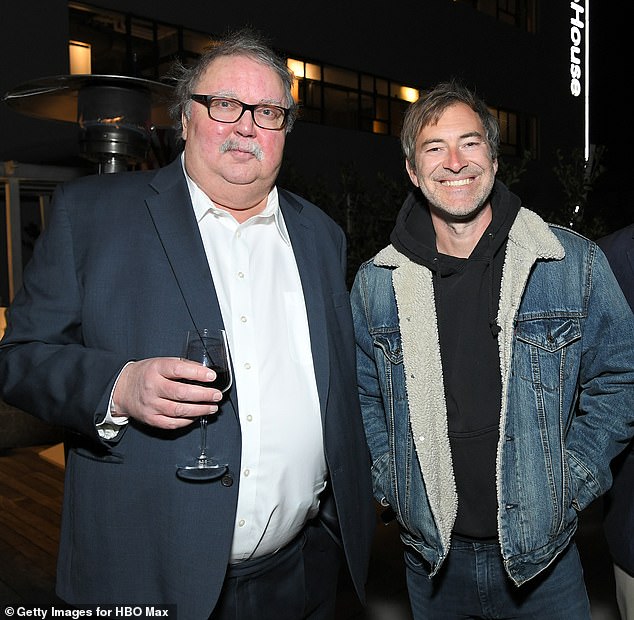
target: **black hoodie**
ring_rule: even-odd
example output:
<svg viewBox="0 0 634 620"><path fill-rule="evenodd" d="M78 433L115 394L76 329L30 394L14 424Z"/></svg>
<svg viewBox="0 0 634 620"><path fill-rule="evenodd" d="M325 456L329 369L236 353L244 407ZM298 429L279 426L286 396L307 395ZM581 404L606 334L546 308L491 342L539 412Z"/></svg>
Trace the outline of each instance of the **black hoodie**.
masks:
<svg viewBox="0 0 634 620"><path fill-rule="evenodd" d="M390 238L394 247L413 261L432 270L447 412L449 434L458 499L458 511L453 533L459 536L477 539L497 539L496 457L501 403L501 382L497 336L499 329L496 321L503 264L508 233L520 208L520 200L497 180L491 194L492 220L469 257L465 259L439 253L436 249L435 233L426 200L418 189L406 198Z"/></svg>

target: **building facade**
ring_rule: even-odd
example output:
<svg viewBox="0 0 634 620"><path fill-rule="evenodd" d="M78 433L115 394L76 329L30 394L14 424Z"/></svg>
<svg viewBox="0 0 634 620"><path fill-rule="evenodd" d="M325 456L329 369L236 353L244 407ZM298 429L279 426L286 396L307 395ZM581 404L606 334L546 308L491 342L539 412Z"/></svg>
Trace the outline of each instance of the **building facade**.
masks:
<svg viewBox="0 0 634 620"><path fill-rule="evenodd" d="M368 228L357 223L363 216L363 199L380 178L393 189L385 200L408 188L398 138L402 114L411 100L438 82L456 77L477 90L499 118L502 131L501 158L513 187L528 205L545 214L562 195L556 174L557 154L587 149L585 1L551 2L536 0L428 0L418 4L363 2L304 4L300 10L298 3L204 3L191 0L176 3L159 0L95 0L99 3L60 0L31 0L28 4L1 0L0 41L4 63L0 78L0 96L32 81L71 73L70 47L90 56L90 67L78 71L164 81L170 63L177 56L183 63L196 56L209 40L235 27L251 26L264 32L297 75L296 95L302 108L300 118L288 139L281 181L314 199L328 195L350 235ZM0 103L0 162L18 162L17 170L43 166L61 170L93 172L92 164L80 156L77 123L29 116L4 103ZM41 223L46 205L37 190L22 193L20 228L4 235L0 255L10 255L0 275L0 306L7 305L17 284L11 281L29 257L29 248ZM158 166L174 155L172 140L159 139L147 165ZM353 264L373 249L370 245L357 246ZM390 222L399 204L383 213ZM370 216L381 219L382 204ZM5 211L10 191L4 183Z"/></svg>

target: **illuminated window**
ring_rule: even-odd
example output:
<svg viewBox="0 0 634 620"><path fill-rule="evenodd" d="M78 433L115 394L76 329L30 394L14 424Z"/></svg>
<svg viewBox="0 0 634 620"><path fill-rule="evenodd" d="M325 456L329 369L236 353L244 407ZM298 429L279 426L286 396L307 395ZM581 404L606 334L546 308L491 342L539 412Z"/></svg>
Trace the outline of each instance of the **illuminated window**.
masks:
<svg viewBox="0 0 634 620"><path fill-rule="evenodd" d="M174 59L178 57L184 62L199 55L203 48L212 41L209 36L151 20L117 12L100 9L78 2L69 2L69 31L71 40L82 41L90 45L91 51L92 72L98 74L113 74L158 79L163 76Z"/></svg>
<svg viewBox="0 0 634 620"><path fill-rule="evenodd" d="M129 14L100 9L84 3L71 0L69 4L69 31L71 40L85 42L91 50L92 73L126 75L158 80L164 77L176 58L186 64L197 58L212 41L213 36ZM383 78L337 66L314 62L295 57L287 59L287 65L295 75L292 95L300 105L300 120L382 134L399 135L403 114L409 103L418 99L419 91L415 88Z"/></svg>
<svg viewBox="0 0 634 620"><path fill-rule="evenodd" d="M89 74L92 72L91 65L91 46L90 44L78 41L70 40L69 43L69 58L70 74Z"/></svg>
<svg viewBox="0 0 634 620"><path fill-rule="evenodd" d="M404 111L408 105L420 96L417 89L368 74L330 65L320 65L289 57L287 64L296 77L293 96L301 104L301 118L305 120L381 134L399 135Z"/></svg>

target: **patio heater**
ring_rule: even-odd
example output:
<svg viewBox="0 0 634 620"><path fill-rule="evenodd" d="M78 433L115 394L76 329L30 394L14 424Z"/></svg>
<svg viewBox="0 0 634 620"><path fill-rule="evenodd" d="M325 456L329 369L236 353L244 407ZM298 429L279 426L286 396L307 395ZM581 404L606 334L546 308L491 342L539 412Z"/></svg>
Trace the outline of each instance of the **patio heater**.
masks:
<svg viewBox="0 0 634 620"><path fill-rule="evenodd" d="M110 173L125 170L144 161L147 157L153 131L158 128L166 128L171 126L168 110L169 98L173 89L169 85L140 78L116 75L85 74L81 75L63 75L41 78L20 85L5 94L2 100L18 112L34 117L76 123L79 127L79 150L81 156L96 165L98 173Z"/></svg>

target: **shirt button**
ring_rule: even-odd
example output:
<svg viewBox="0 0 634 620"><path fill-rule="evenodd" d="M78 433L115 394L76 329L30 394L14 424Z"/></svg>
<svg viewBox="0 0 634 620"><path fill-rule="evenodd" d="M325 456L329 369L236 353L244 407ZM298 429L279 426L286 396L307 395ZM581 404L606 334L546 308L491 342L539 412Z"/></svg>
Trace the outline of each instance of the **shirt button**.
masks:
<svg viewBox="0 0 634 620"><path fill-rule="evenodd" d="M239 527L243 527L245 525L245 521L244 519L240 519L238 523Z"/></svg>
<svg viewBox="0 0 634 620"><path fill-rule="evenodd" d="M253 420L253 416L250 414L246 416L247 421L251 422Z"/></svg>
<svg viewBox="0 0 634 620"><path fill-rule="evenodd" d="M244 472L243 471L245 477L248 477L250 475L250 471L249 469L245 469Z"/></svg>
<svg viewBox="0 0 634 620"><path fill-rule="evenodd" d="M237 274L238 278L242 279L243 277L244 279L244 273L242 272L238 272Z"/></svg>
<svg viewBox="0 0 634 620"><path fill-rule="evenodd" d="M243 315L243 316L240 317L240 321L243 323L246 323L247 321L247 317Z"/></svg>
<svg viewBox="0 0 634 620"><path fill-rule="evenodd" d="M247 370L251 369L251 364L247 362L247 363L244 364L244 368Z"/></svg>

